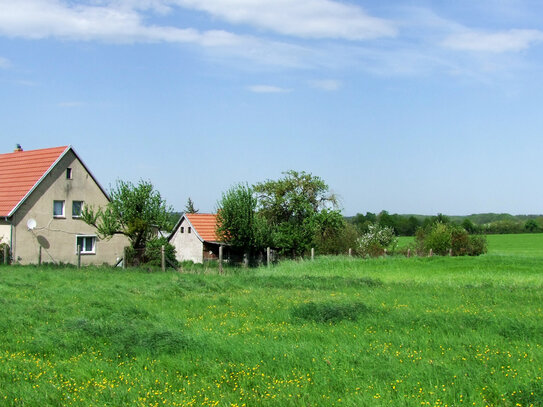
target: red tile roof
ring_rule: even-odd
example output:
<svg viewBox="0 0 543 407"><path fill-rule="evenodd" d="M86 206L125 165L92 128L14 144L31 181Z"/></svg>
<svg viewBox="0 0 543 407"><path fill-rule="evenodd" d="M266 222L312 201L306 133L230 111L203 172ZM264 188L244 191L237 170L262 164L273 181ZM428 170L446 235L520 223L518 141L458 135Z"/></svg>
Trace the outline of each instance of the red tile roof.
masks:
<svg viewBox="0 0 543 407"><path fill-rule="evenodd" d="M219 241L216 232L216 214L185 214L186 217L192 225L195 230L201 238L205 241L211 242L215 242Z"/></svg>
<svg viewBox="0 0 543 407"><path fill-rule="evenodd" d="M63 146L59 147L27 151L17 151L5 154L0 154L0 217L8 216L19 203L32 189L69 147Z"/></svg>

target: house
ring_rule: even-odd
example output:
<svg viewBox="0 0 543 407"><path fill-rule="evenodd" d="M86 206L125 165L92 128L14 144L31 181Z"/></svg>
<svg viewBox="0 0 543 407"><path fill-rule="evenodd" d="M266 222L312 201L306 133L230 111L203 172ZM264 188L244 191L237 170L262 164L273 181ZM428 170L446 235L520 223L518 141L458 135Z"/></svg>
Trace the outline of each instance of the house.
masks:
<svg viewBox="0 0 543 407"><path fill-rule="evenodd" d="M13 261L23 264L38 263L40 254L42 262L68 263L77 264L77 253L80 246L81 264L114 264L123 257L124 247L128 245L128 240L123 236L115 236L108 240L99 240L95 228L82 221L80 217L85 204L96 207L105 206L109 201L108 196L72 147L68 146L25 151L18 145L14 152L0 155L0 241L9 244Z"/></svg>
<svg viewBox="0 0 543 407"><path fill-rule="evenodd" d="M216 230L217 219L215 214L184 214L177 223L170 235L168 241L175 247L177 260L181 262L186 261L192 261L195 263L202 263L206 260L218 259L218 253L220 244L220 240L217 235Z"/></svg>

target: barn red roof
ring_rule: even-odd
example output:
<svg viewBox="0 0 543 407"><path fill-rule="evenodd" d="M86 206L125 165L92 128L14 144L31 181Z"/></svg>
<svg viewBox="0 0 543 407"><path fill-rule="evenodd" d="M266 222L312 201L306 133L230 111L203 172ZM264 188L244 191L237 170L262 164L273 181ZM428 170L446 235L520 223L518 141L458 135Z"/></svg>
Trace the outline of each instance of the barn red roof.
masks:
<svg viewBox="0 0 543 407"><path fill-rule="evenodd" d="M192 225L195 230L201 238L205 241L211 242L215 242L219 241L216 232L216 222L217 224L216 214L185 214L186 217Z"/></svg>
<svg viewBox="0 0 543 407"><path fill-rule="evenodd" d="M17 206L57 161L63 154L67 150L67 146L27 151L15 151L11 153L4 154L0 154L0 217L9 216Z"/></svg>

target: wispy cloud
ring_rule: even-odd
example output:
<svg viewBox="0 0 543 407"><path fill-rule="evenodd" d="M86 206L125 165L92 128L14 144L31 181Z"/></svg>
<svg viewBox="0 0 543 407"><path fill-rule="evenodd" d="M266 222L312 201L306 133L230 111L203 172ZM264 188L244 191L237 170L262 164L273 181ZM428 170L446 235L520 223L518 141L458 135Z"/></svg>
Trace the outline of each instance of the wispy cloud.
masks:
<svg viewBox="0 0 543 407"><path fill-rule="evenodd" d="M310 81L310 86L317 89L328 91L335 91L339 90L342 86L342 85L341 81L337 80L330 79L326 79L324 80L316 80Z"/></svg>
<svg viewBox="0 0 543 407"><path fill-rule="evenodd" d="M455 34L449 36L443 41L443 45L449 48L457 50L495 53L512 52L520 51L529 48L532 44L543 41L543 32L538 30L516 29L511 30L491 33L485 32L472 31Z"/></svg>
<svg viewBox="0 0 543 407"><path fill-rule="evenodd" d="M326 0L277 0L271 1L249 0L176 0L177 4L206 12L214 16L236 24L244 24L286 35L307 38L330 38L352 40L361 40L374 38L395 36L397 32L395 25L390 21L368 15L361 7L336 1Z"/></svg>
<svg viewBox="0 0 543 407"><path fill-rule="evenodd" d="M283 88L275 86L267 85L252 85L254 86L249 86L248 88L251 92L258 93L288 93L292 91L291 89Z"/></svg>

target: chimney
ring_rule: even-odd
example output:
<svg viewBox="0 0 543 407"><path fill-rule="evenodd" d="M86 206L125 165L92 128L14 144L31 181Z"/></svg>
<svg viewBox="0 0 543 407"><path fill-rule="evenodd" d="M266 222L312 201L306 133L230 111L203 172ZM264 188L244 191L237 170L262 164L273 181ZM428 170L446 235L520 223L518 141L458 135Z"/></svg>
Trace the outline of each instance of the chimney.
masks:
<svg viewBox="0 0 543 407"><path fill-rule="evenodd" d="M16 148L15 148L14 152L22 152L23 150L20 144L16 144Z"/></svg>

